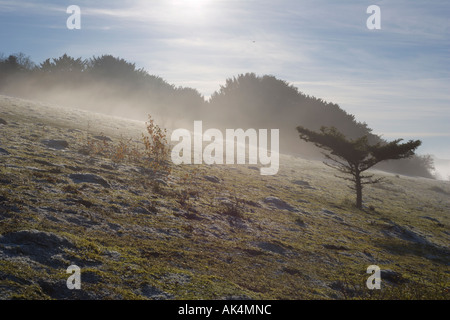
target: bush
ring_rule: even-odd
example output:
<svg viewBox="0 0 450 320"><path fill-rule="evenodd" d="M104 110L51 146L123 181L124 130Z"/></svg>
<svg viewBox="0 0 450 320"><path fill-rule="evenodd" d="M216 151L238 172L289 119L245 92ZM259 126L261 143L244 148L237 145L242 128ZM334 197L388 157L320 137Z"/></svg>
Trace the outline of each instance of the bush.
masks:
<svg viewBox="0 0 450 320"><path fill-rule="evenodd" d="M86 139L83 146L80 151L83 155L97 155L105 157L112 160L116 164L123 161L127 161L141 165L150 167L154 172L166 174L170 174L171 170L169 159L170 151L170 147L167 140L167 130L160 127L156 124L149 114L149 119L146 123L146 128L147 134L142 134L143 149L136 146L132 148L132 139L125 140L122 138L117 144L108 139L102 134L93 140L89 135Z"/></svg>
<svg viewBox="0 0 450 320"><path fill-rule="evenodd" d="M146 123L146 128L148 136L142 134L142 137L145 148L145 153L147 157L151 160L150 166L156 171L160 172L164 172L170 174L171 169L169 160L170 148L167 139L167 130L162 128L155 124L155 123L151 116L152 115L148 115L149 119Z"/></svg>

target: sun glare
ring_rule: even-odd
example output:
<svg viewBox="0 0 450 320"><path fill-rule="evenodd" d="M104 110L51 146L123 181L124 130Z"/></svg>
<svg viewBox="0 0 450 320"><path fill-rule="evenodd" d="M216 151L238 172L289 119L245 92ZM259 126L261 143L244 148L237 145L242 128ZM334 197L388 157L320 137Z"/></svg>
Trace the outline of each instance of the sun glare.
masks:
<svg viewBox="0 0 450 320"><path fill-rule="evenodd" d="M193 6L199 6L204 4L207 0L187 0L183 1L183 2L191 4Z"/></svg>
<svg viewBox="0 0 450 320"><path fill-rule="evenodd" d="M207 15L206 14L208 8L212 1L206 0L174 0L171 2L172 7L179 17L179 21L186 21L200 23L204 23Z"/></svg>
<svg viewBox="0 0 450 320"><path fill-rule="evenodd" d="M180 6L182 8L189 9L197 11L201 11L204 6L210 1L207 0L175 0L174 3L176 6Z"/></svg>

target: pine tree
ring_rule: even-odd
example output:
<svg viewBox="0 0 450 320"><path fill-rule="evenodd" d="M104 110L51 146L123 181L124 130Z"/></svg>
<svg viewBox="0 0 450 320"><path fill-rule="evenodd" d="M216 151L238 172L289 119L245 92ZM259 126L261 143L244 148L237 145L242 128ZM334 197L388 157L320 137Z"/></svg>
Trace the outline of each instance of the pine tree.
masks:
<svg viewBox="0 0 450 320"><path fill-rule="evenodd" d="M343 177L337 176L353 183L351 187L356 193L356 207L362 210L362 194L363 186L367 184L372 184L380 182L382 178L373 179L374 175L363 175L363 172L384 160L409 158L414 155L414 151L422 144L420 140L415 141L411 140L406 143L399 143L404 139L399 139L386 143L369 144L367 134L357 139L348 139L334 127L321 127L320 132L315 132L300 126L296 127L302 140L313 143L317 146L327 151L324 155L328 161L324 161L325 164L349 176Z"/></svg>

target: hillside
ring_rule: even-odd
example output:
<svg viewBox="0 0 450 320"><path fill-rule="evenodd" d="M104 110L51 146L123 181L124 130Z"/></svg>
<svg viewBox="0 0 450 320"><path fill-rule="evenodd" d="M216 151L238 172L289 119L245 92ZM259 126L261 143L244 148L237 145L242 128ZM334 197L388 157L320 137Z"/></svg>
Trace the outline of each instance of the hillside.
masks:
<svg viewBox="0 0 450 320"><path fill-rule="evenodd" d="M370 143L387 143L382 137L374 134L367 123L358 121L354 115L348 113L337 104L305 94L298 88L285 81L270 75L259 76L254 73L247 73L226 79L224 84L206 100L196 89L187 87L177 87L123 59L109 55L104 55L85 60L72 58L66 54L58 58L48 59L38 66L22 53L0 60L0 94L92 111L139 120L146 119L148 112L157 117L158 121L168 129L190 126L195 120L201 120L211 127L221 129L238 127L247 128L278 128L280 135L280 152L287 154L315 160L323 159L321 151L312 144L301 141L295 128L300 125L316 132L323 126L333 126L353 140L367 134ZM406 175L433 178L433 159L428 155L417 155L410 158L399 160L394 163L389 161L378 164L375 168L389 172Z"/></svg>
<svg viewBox="0 0 450 320"><path fill-rule="evenodd" d="M0 243L0 299L307 299L384 298L449 299L450 182L403 176L374 171L377 176L385 176L384 183L368 186L364 192L364 212L353 208L354 196L332 169L318 162L282 155L278 175L262 176L254 165L190 165L172 166L171 175L155 175L146 167L126 161L116 161L84 152L87 142L94 139L111 143L124 142L138 145L146 123L74 109L63 108L0 95ZM366 289L368 265L378 265L382 270L382 289L373 291ZM74 264L81 268L82 290L68 290L66 268Z"/></svg>

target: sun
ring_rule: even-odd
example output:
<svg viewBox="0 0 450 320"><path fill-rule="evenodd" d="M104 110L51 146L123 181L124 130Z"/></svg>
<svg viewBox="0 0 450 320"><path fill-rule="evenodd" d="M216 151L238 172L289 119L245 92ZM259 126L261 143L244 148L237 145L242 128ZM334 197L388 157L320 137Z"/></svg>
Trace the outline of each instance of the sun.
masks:
<svg viewBox="0 0 450 320"><path fill-rule="evenodd" d="M185 0L185 2L190 3L193 5L200 5L205 3L206 2L208 1L206 0Z"/></svg>
<svg viewBox="0 0 450 320"><path fill-rule="evenodd" d="M212 14L215 10L214 1L208 0L165 0L164 5L167 9L167 11L170 15L171 20L175 21L182 24L187 24L191 26L198 25L204 25L208 24L211 20Z"/></svg>
<svg viewBox="0 0 450 320"><path fill-rule="evenodd" d="M201 8L205 5L206 5L209 0L178 0L177 3L184 6L197 9Z"/></svg>
<svg viewBox="0 0 450 320"><path fill-rule="evenodd" d="M206 10L211 3L211 0L174 0L172 3L175 10L182 12L183 18L191 20L196 19L202 19L204 15Z"/></svg>

